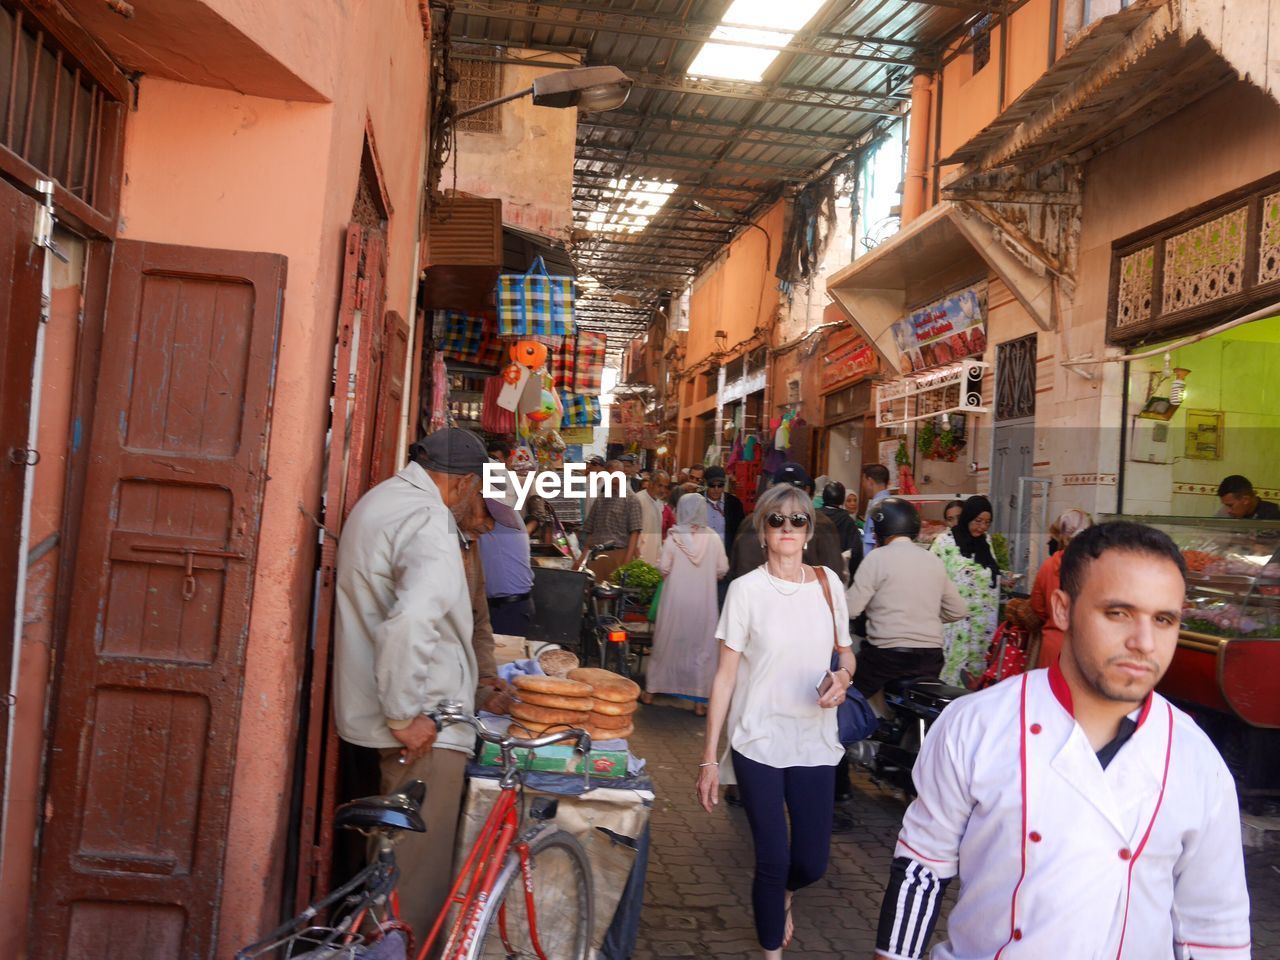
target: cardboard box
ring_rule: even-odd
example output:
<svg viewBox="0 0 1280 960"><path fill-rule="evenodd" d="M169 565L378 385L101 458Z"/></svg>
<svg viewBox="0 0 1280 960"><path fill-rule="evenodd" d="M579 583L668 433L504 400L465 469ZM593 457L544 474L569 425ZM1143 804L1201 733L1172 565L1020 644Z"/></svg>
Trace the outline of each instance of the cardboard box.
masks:
<svg viewBox="0 0 1280 960"><path fill-rule="evenodd" d="M593 750L583 757L569 744L556 744L536 751L516 747L514 754L522 769L543 772L582 774L585 766L593 777L616 778L626 777L628 752L624 750ZM485 743L479 757L479 763L484 766L501 767L500 751L497 745Z"/></svg>

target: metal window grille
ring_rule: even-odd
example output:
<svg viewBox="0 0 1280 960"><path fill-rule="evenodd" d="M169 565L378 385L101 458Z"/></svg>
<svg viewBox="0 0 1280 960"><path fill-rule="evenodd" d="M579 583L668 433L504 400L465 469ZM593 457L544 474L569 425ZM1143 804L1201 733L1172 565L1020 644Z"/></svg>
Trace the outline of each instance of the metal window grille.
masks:
<svg viewBox="0 0 1280 960"><path fill-rule="evenodd" d="M1024 419L1035 416L1036 356L1036 334L1031 335L997 345L996 386L996 401L995 420L1000 421Z"/></svg>
<svg viewBox="0 0 1280 960"><path fill-rule="evenodd" d="M991 54L991 29L994 21L992 16L988 14L980 19L971 27L970 34L972 41L972 74L976 75L980 71L989 63Z"/></svg>
<svg viewBox="0 0 1280 960"><path fill-rule="evenodd" d="M501 64L477 60L460 60L456 61L458 79L454 87L454 100L458 110L463 111L497 98L501 95ZM456 129L467 132L501 133L501 108L495 108L458 121Z"/></svg>
<svg viewBox="0 0 1280 960"><path fill-rule="evenodd" d="M3 113L0 135L3 146L46 176L50 177L88 205L100 210L114 209L115 196L108 172L116 151L123 104L102 87L76 59L43 30L41 24L20 7L14 9L8 4L0 5L0 109Z"/></svg>

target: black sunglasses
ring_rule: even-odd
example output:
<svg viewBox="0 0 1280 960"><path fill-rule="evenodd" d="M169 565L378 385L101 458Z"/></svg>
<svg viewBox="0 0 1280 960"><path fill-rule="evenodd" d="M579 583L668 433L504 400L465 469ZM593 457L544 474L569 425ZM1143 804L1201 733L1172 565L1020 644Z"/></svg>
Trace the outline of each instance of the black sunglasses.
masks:
<svg viewBox="0 0 1280 960"><path fill-rule="evenodd" d="M805 527L809 524L809 519L807 515L802 513L798 513L787 516L776 513L772 513L767 516L766 520L770 527L777 529L781 528L788 519L791 523L792 527L800 529Z"/></svg>
<svg viewBox="0 0 1280 960"><path fill-rule="evenodd" d="M710 488L721 488L725 486L725 482L721 481L711 481L706 485Z"/></svg>

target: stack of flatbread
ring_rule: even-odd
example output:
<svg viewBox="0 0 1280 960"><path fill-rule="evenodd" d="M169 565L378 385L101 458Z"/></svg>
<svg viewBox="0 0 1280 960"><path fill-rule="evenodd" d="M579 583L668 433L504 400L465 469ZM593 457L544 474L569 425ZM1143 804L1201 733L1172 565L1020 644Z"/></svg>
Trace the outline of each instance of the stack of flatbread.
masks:
<svg viewBox="0 0 1280 960"><path fill-rule="evenodd" d="M548 731L575 728L585 729L597 741L624 739L633 733L632 717L638 706L640 687L634 682L610 671L588 668L577 668L569 671L566 677L521 675L514 680L518 701L512 704L511 715L521 728L536 736Z"/></svg>

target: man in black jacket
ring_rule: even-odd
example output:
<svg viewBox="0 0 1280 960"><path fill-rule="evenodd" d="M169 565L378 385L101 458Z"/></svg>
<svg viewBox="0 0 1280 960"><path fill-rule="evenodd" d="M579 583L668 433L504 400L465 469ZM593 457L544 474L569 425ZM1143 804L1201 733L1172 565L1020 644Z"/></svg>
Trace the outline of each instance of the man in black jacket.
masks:
<svg viewBox="0 0 1280 960"><path fill-rule="evenodd" d="M819 513L829 518L835 526L839 535L842 553L848 553L848 573L847 581L850 585L863 556L861 533L852 517L844 508L846 489L842 483L834 481L826 484L822 492L823 505Z"/></svg>
<svg viewBox="0 0 1280 960"><path fill-rule="evenodd" d="M844 583L848 582L839 533L830 518L818 511L814 528L814 536L805 554L804 563L826 566L836 573ZM763 547L751 523L742 522L732 544L730 555L730 570L724 582L732 581L765 563ZM805 491L811 498L814 492L814 483L804 468L799 463L789 462L782 466L773 478L773 484L789 483Z"/></svg>
<svg viewBox="0 0 1280 960"><path fill-rule="evenodd" d="M725 470L718 466L712 466L706 470L705 475L709 525L719 533L727 551L732 547L745 513L741 500L727 490Z"/></svg>

